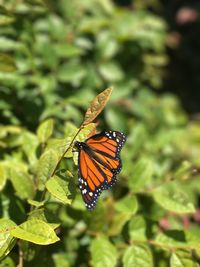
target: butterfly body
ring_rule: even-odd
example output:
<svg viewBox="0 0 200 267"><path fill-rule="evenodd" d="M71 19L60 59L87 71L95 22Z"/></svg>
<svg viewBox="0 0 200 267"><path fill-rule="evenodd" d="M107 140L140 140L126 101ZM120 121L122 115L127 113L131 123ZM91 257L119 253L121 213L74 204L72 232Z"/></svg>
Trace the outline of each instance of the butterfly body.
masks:
<svg viewBox="0 0 200 267"><path fill-rule="evenodd" d="M114 131L105 131L98 134L94 135L89 138L84 142L80 142L76 141L74 146L78 149L79 155L78 154L79 177L78 182L81 193L86 206L89 209L93 209L100 194L104 189L108 189L114 185L116 181L116 175L121 171L122 165L120 157L120 152L124 144L126 139L124 134L120 132Z"/></svg>

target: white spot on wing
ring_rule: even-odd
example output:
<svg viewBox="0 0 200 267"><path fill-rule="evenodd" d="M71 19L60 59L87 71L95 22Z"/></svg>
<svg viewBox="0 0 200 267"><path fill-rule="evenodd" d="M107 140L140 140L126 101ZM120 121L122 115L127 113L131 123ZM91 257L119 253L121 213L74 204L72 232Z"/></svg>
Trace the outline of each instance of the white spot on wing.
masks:
<svg viewBox="0 0 200 267"><path fill-rule="evenodd" d="M81 193L86 194L87 193L87 189L85 189L81 191L83 192Z"/></svg>

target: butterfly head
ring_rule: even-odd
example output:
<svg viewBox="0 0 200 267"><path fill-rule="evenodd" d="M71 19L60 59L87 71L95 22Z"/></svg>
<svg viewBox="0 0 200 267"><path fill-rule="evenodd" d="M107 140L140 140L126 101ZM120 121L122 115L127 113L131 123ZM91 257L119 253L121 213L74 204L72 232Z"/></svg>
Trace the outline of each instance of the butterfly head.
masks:
<svg viewBox="0 0 200 267"><path fill-rule="evenodd" d="M83 142L75 141L74 146L75 148L79 150L83 149L87 146L85 142Z"/></svg>

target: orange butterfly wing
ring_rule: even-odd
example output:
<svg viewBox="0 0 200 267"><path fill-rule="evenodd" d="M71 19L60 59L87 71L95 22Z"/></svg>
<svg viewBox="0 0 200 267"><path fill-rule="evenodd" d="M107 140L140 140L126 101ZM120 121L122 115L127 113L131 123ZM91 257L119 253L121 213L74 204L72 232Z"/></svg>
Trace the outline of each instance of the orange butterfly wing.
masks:
<svg viewBox="0 0 200 267"><path fill-rule="evenodd" d="M114 131L105 132L107 131L97 134L89 138L84 142L76 142L75 144L79 150L79 187L81 191L83 199L87 208L89 209L93 209L99 196L103 189L107 189L111 187L116 181L116 176L120 171L122 167L120 156L120 152L124 144L126 139L124 134L120 132Z"/></svg>

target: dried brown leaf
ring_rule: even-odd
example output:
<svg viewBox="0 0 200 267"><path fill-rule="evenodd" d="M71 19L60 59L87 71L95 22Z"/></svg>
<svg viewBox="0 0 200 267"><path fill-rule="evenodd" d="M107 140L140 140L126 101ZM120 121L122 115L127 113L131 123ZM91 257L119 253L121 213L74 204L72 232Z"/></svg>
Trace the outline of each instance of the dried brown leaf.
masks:
<svg viewBox="0 0 200 267"><path fill-rule="evenodd" d="M109 87L95 97L93 101L91 102L90 106L86 112L84 120L83 125L84 126L92 122L101 112L104 108L109 99L113 89L111 88L113 87Z"/></svg>

